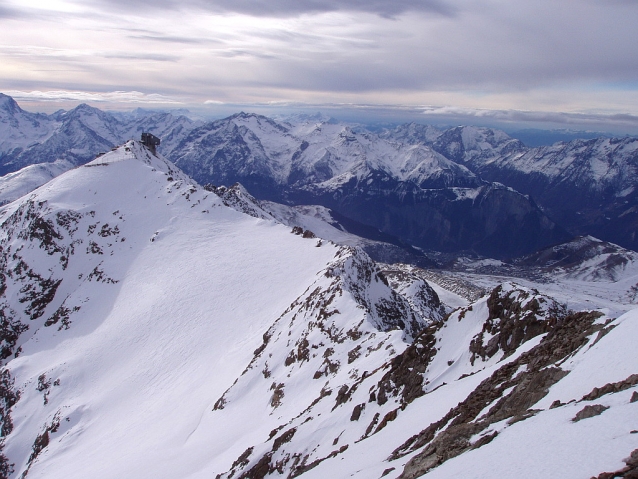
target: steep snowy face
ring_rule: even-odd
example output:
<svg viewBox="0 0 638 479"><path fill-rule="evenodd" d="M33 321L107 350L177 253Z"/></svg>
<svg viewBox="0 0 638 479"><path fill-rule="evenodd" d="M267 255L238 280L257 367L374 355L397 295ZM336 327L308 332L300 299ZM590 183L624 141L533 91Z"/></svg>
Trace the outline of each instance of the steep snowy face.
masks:
<svg viewBox="0 0 638 479"><path fill-rule="evenodd" d="M446 157L463 164L472 165L472 170L477 166L504 155L525 151L525 147L519 140L513 139L501 131L488 128L466 126L453 128L445 131L434 141L432 147Z"/></svg>
<svg viewBox="0 0 638 479"><path fill-rule="evenodd" d="M484 163L492 161L505 155L509 155L519 152L523 153L528 150L520 141L510 137L503 131L487 128L468 126L462 126L441 130L425 125L419 125L413 123L399 126L392 130L385 131L382 136L413 145L420 144L428 146L448 159L467 166L473 171Z"/></svg>
<svg viewBox="0 0 638 479"><path fill-rule="evenodd" d="M282 383L292 364L302 364L307 354L312 367L328 379L337 374L338 362L347 364L350 348L374 346L379 361L390 356L427 325L440 320L442 309L434 294L429 309L413 310L408 294L428 295L427 285L421 283L407 293L392 290L376 265L361 250L338 247L310 235L301 235L273 221L246 215L225 206L222 198L200 187L167 160L154 155L134 140L115 150L59 176L27 196L0 209L0 292L2 380L2 432L4 440L0 464L4 477L45 474L49 477L113 477L117 476L194 477L201 469L226 470L225 459L234 454L232 434L246 433L248 424L226 427L229 423L212 408L229 388L267 336L273 337L260 361L267 361ZM289 346L289 320L308 342ZM331 357L322 355L336 337L342 344ZM302 380L310 394L320 382L309 376ZM272 413L278 401L265 401L266 415ZM314 345L323 353L317 358Z"/></svg>
<svg viewBox="0 0 638 479"><path fill-rule="evenodd" d="M58 116L58 119L64 123L70 124L73 129L84 127L91 131L111 144L115 144L119 139L119 130L120 125L116 118L98 109L85 104L80 104L75 108Z"/></svg>
<svg viewBox="0 0 638 479"><path fill-rule="evenodd" d="M638 176L638 138L601 138L590 140L575 140L537 148L527 148L520 141L510 138L504 132L487 128L459 127L438 131L426 126L409 124L384 132L383 137L410 144L422 144L428 146L448 159L468 167L474 173L485 180L500 182L532 197L548 215L573 234L592 235L634 250L638 250L638 238L635 234L638 224L638 191L635 187Z"/></svg>
<svg viewBox="0 0 638 479"><path fill-rule="evenodd" d="M175 115L171 113L163 112L143 111L136 115L123 115L121 120L123 124L120 130L120 142L129 138L140 138L142 132L151 132L156 136L161 139L161 143L158 149L165 157L171 158L173 151L176 147L190 131L203 123L201 120L193 120L183 115Z"/></svg>
<svg viewBox="0 0 638 479"><path fill-rule="evenodd" d="M117 143L117 135L115 131L116 120L103 112L87 105L81 105L72 110L58 115L56 119L47 116L44 120L48 128L47 134L37 138L31 137L31 141L18 150L8 151L2 159L2 166L0 170L4 173L17 170L31 164L53 162L59 159L63 159L75 164L80 164L90 160L99 152L105 152Z"/></svg>
<svg viewBox="0 0 638 479"><path fill-rule="evenodd" d="M409 322L403 334L414 334L428 324L437 324L440 320L440 303L428 310L425 316L411 312L408 297L395 293L388 285L384 275L374 265L351 250L344 249L310 288L294 302L263 336L263 342L242 374L215 404L213 419L216 423L250 424L251 436L265 441L259 445L240 443L231 448L239 457L223 477L231 477L238 473L243 477L262 477L274 471L295 477L346 450L353 441L361 440L383 429L384 425L368 428L360 418L366 403L351 408L352 398L364 396L369 386L380 380L391 359L406 347L397 328L404 321ZM273 412L268 416L264 416L264 404Z"/></svg>
<svg viewBox="0 0 638 479"><path fill-rule="evenodd" d="M620 193L630 187L635 186L632 182L638 173L636 159L638 152L638 138L600 138L591 140L574 140L570 142L561 142L551 146L542 147L531 149L524 154L508 155L501 158L491 167L514 170L523 173L535 173L547 177L548 182L565 185L574 183L593 191L601 191L611 186L616 192Z"/></svg>
<svg viewBox="0 0 638 479"><path fill-rule="evenodd" d="M348 126L330 121L311 122L306 121L295 124L281 123L259 115L242 113L195 129L175 151L175 162L201 182L223 183L250 182L252 177L259 177L273 188L299 187L308 184L326 183L325 188L340 184L354 177L362 179L377 171L401 181L410 181L419 185L432 184L465 186L478 184L476 177L469 171L422 145L404 145L386 140L366 131L355 131Z"/></svg>
<svg viewBox="0 0 638 479"><path fill-rule="evenodd" d="M277 124L264 117L244 113L203 125L191 131L175 150L172 157L176 164L202 184L209 183L216 185L230 185L239 181L256 195L263 197L272 196L272 191L286 173L275 159L287 150L286 143L294 140L287 136L284 127L276 128ZM252 130L246 124L261 126L256 129L258 133L269 132L261 138ZM274 153L266 150L266 146L273 150L273 143L280 139L279 144ZM273 135L273 128L277 133Z"/></svg>
<svg viewBox="0 0 638 479"><path fill-rule="evenodd" d="M418 124L414 122L400 125L393 129L384 131L380 133L381 137L395 140L410 145L421 144L432 145L437 138L444 132L440 129L429 125Z"/></svg>

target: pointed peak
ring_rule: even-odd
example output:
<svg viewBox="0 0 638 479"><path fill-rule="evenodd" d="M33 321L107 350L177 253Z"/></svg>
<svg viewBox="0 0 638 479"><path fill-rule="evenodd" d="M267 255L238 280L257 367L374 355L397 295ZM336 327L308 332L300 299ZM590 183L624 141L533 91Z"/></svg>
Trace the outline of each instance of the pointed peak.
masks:
<svg viewBox="0 0 638 479"><path fill-rule="evenodd" d="M85 103L83 103L68 111L62 113L61 117L72 117L84 115L94 115L99 117L103 117L107 115L104 111L89 105Z"/></svg>
<svg viewBox="0 0 638 479"><path fill-rule="evenodd" d="M141 162L149 166L154 169L164 172L171 181L178 180L191 184L195 182L171 162L158 153L154 153L140 141L132 139L121 145L113 148L112 150L106 153L98 155L95 159L85 165L89 167L96 166L104 166L132 160Z"/></svg>
<svg viewBox="0 0 638 479"><path fill-rule="evenodd" d="M13 115L17 113L24 112L17 103L12 97L2 93L0 93L0 109L8 112Z"/></svg>

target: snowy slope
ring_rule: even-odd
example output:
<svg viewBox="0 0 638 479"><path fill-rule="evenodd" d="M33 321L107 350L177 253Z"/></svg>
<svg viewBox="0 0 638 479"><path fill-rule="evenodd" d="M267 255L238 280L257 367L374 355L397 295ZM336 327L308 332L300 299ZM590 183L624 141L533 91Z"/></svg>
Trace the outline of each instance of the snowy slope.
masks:
<svg viewBox="0 0 638 479"><path fill-rule="evenodd" d="M50 219L62 238L53 237L50 253L37 247L38 237L26 242L18 234L5 236L4 250L25 244L19 256L43 277L63 278L51 303L32 321L17 309L17 318L31 327L17 340L22 354L8 364L23 395L12 413L14 429L5 451L20 471L25 469L34 439L59 415L62 426L45 453L32 466L29 476L72 477L68 463L81 478L94 471L103 477L114 477L118 471L145 471L155 477L171 477L154 458L171 453L174 443L183 441L202 413L237 369L229 359L246 357L259 341L262 330L294 299L337 250L333 247L316 248L314 243L291 235L288 229L245 216L222 206L217 197L200 189L166 163L147 154L134 142L50 182L26 203L10 205L4 212L5 222L28 221L29 211ZM37 385L41 374L61 384L51 388L46 406ZM6 297L12 308L11 298L20 294L8 281ZM133 451L141 445L149 451L146 460ZM286 258L274 252L288 244ZM47 328L42 324L55 321L58 310L59 321ZM8 269L14 269L15 259L9 259ZM253 281L254 277L267 278L263 283ZM57 253L66 243L71 247ZM181 396L188 390L190 399Z"/></svg>
<svg viewBox="0 0 638 479"><path fill-rule="evenodd" d="M314 353L306 363L295 356L281 372L281 360L270 354L265 358L277 329L270 329L264 347L218 405L217 413L231 415L254 414L254 396L277 401L282 390L279 423L264 440L265 432L235 448L238 454L224 477L256 478L269 477L387 477L398 478L429 477L496 477L545 477L585 477L622 468L622 459L638 446L634 423L638 414L630 399L638 394L637 362L631 343L638 317L634 311L614 321L599 313L569 313L558 303L532 289L505 283L488 297L454 313L448 320L425 330L410 347L375 369L374 342L365 359L353 363L349 379L336 389L343 376L328 377L322 389L298 393L303 368L312 373ZM601 404L604 416L572 421L585 407ZM293 316L290 343L296 353L294 338L307 337L311 352L317 337L300 335ZM295 388L295 410L284 407L291 382ZM323 358L342 360L332 352ZM587 459L573 464L586 453ZM559 428L560 435L549 432Z"/></svg>
<svg viewBox="0 0 638 479"><path fill-rule="evenodd" d="M254 198L241 184L237 183L230 187L206 185L205 189L214 193L220 197L225 205L244 213L259 218L273 220L291 227L299 234L309 237L317 237L340 245L361 247L374 261L389 262L408 262L428 266L435 265L432 261L416 249L396 244L397 239L377 232L378 240L367 239L349 232L335 217L334 212L327 208L317 205L306 205L290 206ZM355 225L360 229L363 225Z"/></svg>
<svg viewBox="0 0 638 479"><path fill-rule="evenodd" d="M262 343L262 335L300 298L325 280L344 284L338 317L344 325L356 320L367 335L386 329L398 347L429 319L411 312L409 304L380 280L375 266L364 253L292 234L287 226L241 214L223 205L220 198L198 186L166 160L154 156L134 141L58 178L2 210L3 310L4 406L4 420L6 464L14 464L16 478L28 470L29 477L195 477L201 468L223 458L231 436L221 433L211 408ZM327 272L341 265L353 269L354 278L328 280Z"/></svg>
<svg viewBox="0 0 638 479"><path fill-rule="evenodd" d="M75 166L67 161L61 160L51 163L44 163L26 166L22 169L4 176L0 177L0 204L5 204L13 201L29 193L45 183Z"/></svg>
<svg viewBox="0 0 638 479"><path fill-rule="evenodd" d="M633 346L638 318L635 309L615 320L608 312L575 312L535 287L506 282L473 303L450 312L417 268L376 264L358 248L341 247L270 220L266 210L248 215L224 205L229 199L200 187L172 164L132 140L116 150L61 175L26 196L0 209L2 368L0 375L3 443L0 470L5 477L85 478L140 477L166 478L369 477L489 477L494 470L502 477L586 477L622 468L622 459L638 447L637 420L638 364ZM450 290L443 297L462 303ZM544 441L549 431L561 432Z"/></svg>

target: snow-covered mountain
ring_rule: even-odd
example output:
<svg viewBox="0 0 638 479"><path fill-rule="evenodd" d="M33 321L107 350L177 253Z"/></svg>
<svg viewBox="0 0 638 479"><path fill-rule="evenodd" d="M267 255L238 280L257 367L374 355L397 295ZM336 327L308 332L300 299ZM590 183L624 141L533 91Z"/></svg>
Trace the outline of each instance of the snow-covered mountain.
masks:
<svg viewBox="0 0 638 479"><path fill-rule="evenodd" d="M365 131L356 132L347 125L331 121L306 120L296 124L276 121L260 115L241 113L210 123L193 130L183 141L173 156L174 162L201 182L232 183L239 181L251 191L263 190L264 196L282 195L272 189L310 185L333 191L354 178L361 180L368 179L374 172L381 172L398 181L408 181L424 188L446 186L471 187L481 183L469 170L447 159L425 146L408 146L390 142Z"/></svg>
<svg viewBox="0 0 638 479"><path fill-rule="evenodd" d="M502 258L520 255L568 239L569 235L541 212L533 202L510 188L483 181L464 166L446 158L426 145L404 143L386 138L333 121L316 121L312 118L295 123L280 122L258 115L241 113L194 129L172 153L175 163L200 182L226 185L239 182L258 198L294 204L320 204L341 215L396 237L408 244L425 249L452 251L466 250Z"/></svg>
<svg viewBox="0 0 638 479"><path fill-rule="evenodd" d="M614 244L606 242L590 236L577 238L567 243L551 247L525 257L516 260L515 264L528 268L533 267L542 269L553 276L583 279L591 281L607 280L617 282L628 276L638 276L638 253L626 249Z"/></svg>
<svg viewBox="0 0 638 479"><path fill-rule="evenodd" d="M638 251L638 191L634 187L638 181L637 138L579 140L531 149L499 130L469 126L441 129L412 123L378 133L318 115L301 115L285 120L244 113L206 123L167 113L139 110L129 113L110 114L85 105L49 116L23 112L12 99L3 95L0 104L0 172L12 172L31 164L65 159L77 166L146 129L163 139L159 150L200 183L229 186L239 181L254 197L294 205L320 205L347 219L368 227L373 235L380 233L396 237L401 242L425 250L475 254L505 259L531 253L578 236L590 235Z"/></svg>
<svg viewBox="0 0 638 479"><path fill-rule="evenodd" d="M83 104L69 111L60 111L51 115L35 114L22 110L12 98L0 93L0 173L14 172L32 164L48 163L63 160L79 166L95 158L97 154L103 153L133 137L139 138L141 131L151 131L164 139L161 151L169 152L181 140L185 133L199 123L182 116L176 117L169 113L153 112L149 111L144 115L115 115L87 105Z"/></svg>
<svg viewBox="0 0 638 479"><path fill-rule="evenodd" d="M381 133L383 137L396 140L406 144L421 144L428 145L445 157L460 164L466 165L474 171L478 165L483 164L495 159L515 153L528 151L526 147L518 140L512 138L502 131L484 127L464 126L455 127L444 130L439 130L427 125L409 123Z"/></svg>
<svg viewBox="0 0 638 479"><path fill-rule="evenodd" d="M575 140L568 143L558 143L550 147L543 147L502 157L479 166L475 171L484 178L503 182L521 191L532 195L551 216L577 234L589 234L638 251L638 239L635 234L638 228L638 138L601 138L590 140Z"/></svg>
<svg viewBox="0 0 638 479"><path fill-rule="evenodd" d="M71 477L68 465L85 456L73 469L82 477L94 470L108 478L120 471L139 470L158 478L164 466L151 467L156 453L169 453L171 442L184 440L190 426L179 403L197 419L238 373L265 331L310 286L317 294L329 268L345 268L353 277L335 284L344 297L341 307L364 321L359 326L367 331L393 331L399 347L428 321L440 319L443 313L434 293L432 317L424 317L422 308L413 314L410 304L381 280L382 274L363 252L292 234L290 228L240 213L224 206L220 198L200 187L168 162L149 153L135 141L56 178L27 197L2 209L2 355L7 365L3 377L5 455L19 475L28 471L31 477L45 470L48 477ZM131 444L145 444L151 429L159 433L156 452L138 463L131 454ZM172 422L181 424L172 439L166 436ZM193 401L188 406L179 396L187 391ZM203 460L191 458L189 468L196 468ZM204 453L197 444L191 452L196 457Z"/></svg>
<svg viewBox="0 0 638 479"><path fill-rule="evenodd" d="M0 93L0 162L5 163L6 157L10 157L31 146L45 141L49 135L53 132L53 125L51 120L47 115L30 113L22 110L12 97Z"/></svg>
<svg viewBox="0 0 638 479"><path fill-rule="evenodd" d="M634 352L638 313L631 301L618 300L613 310L594 298L582 312L550 296L540 283L532 286L503 280L485 296L468 301L462 278L431 282L436 276L413 266L376 264L358 247L338 246L300 227L294 228L269 218L292 213L251 200L242 189L209 191L193 181L170 162L131 141L85 165L74 168L0 210L0 321L2 368L0 372L1 478L151 477L156 478L287 478L543 477L580 478L638 468L629 456L638 449L638 358Z"/></svg>
<svg viewBox="0 0 638 479"><path fill-rule="evenodd" d="M635 233L638 229L638 193L635 188L638 183L638 138L601 138L557 143L551 146L527 148L520 141L510 138L504 132L487 128L469 127L456 127L441 132L426 126L410 124L383 133L384 137L401 141L407 144L421 144L429 146L446 157L463 165L485 180L500 182L532 197L553 219L573 233L579 235L592 235L634 250L638 250L638 239Z"/></svg>

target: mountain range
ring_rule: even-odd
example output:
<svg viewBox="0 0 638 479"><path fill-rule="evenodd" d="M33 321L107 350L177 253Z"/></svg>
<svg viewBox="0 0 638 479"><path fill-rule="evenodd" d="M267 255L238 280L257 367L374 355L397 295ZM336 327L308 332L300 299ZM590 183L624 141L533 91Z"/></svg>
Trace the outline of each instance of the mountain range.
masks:
<svg viewBox="0 0 638 479"><path fill-rule="evenodd" d="M638 201L636 190L638 170L638 138L632 137L618 138L600 138L557 143L553 145L527 149L520 141L510 138L504 133L484 128L460 127L447 130L434 139L427 137L431 129L420 125L406 125L388 133L389 137L400 138L410 143L420 143L428 145L445 156L465 166L482 178L503 183L533 198L548 215L571 232L578 235L592 235L621 245L636 250L638 246L635 232L638 228Z"/></svg>
<svg viewBox="0 0 638 479"><path fill-rule="evenodd" d="M433 252L486 256L503 260L531 253L578 236L593 236L633 250L637 250L638 202L635 191L638 140L634 138L578 140L546 147L529 148L498 130L474 127L439 128L411 123L377 133L325 117L298 115L285 120L243 113L212 122L194 121L184 116L140 110L128 114L104 112L86 105L51 115L33 114L23 110L9 97L2 95L0 103L0 171L7 173L13 170L23 184L34 184L16 170L29 165L56 161L67 167L82 164L147 129L162 139L161 152L199 183L228 187L239 181L254 197L294 206L320 205L329 209L342 228L374 241L381 237L427 263ZM14 192L3 200L13 200L26 188L13 186L18 180L1 189Z"/></svg>

